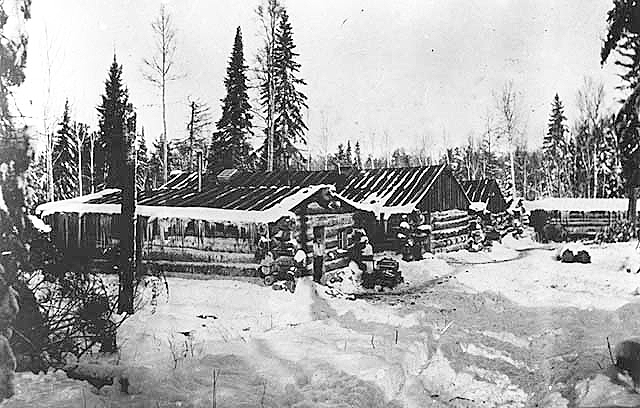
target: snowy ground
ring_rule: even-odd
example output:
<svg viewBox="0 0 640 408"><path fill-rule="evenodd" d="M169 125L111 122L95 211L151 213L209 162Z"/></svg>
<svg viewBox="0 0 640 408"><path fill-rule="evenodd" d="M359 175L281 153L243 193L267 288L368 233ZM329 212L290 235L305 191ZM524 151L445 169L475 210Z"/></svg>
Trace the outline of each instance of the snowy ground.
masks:
<svg viewBox="0 0 640 408"><path fill-rule="evenodd" d="M551 246L508 237L490 252L472 253L463 251L401 265L408 287L421 288L404 295L383 295L367 300L349 300L331 297L308 279L301 280L295 293L276 291L251 281L169 279L170 296L161 296L156 307L149 303L123 326L118 336L122 349L118 360L130 379L130 395L122 395L112 386L98 391L86 383L65 379L61 372L44 375L18 374L17 396L2 407L116 407L210 407L212 403L212 375L217 372L216 395L217 407L487 407L640 406L640 397L619 381L612 382L605 337L615 342L640 332L640 296L635 295L640 279L640 256L635 242L590 248L593 264L560 264Z"/></svg>

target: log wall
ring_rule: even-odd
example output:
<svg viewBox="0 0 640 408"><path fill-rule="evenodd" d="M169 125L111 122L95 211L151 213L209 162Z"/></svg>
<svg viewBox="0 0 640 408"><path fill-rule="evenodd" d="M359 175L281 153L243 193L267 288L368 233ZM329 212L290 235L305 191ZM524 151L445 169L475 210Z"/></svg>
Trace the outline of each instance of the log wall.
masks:
<svg viewBox="0 0 640 408"><path fill-rule="evenodd" d="M565 228L570 238L593 237L597 234L604 231L615 223L626 220L627 216L625 211L550 211L549 223L554 224L558 224Z"/></svg>
<svg viewBox="0 0 640 408"><path fill-rule="evenodd" d="M455 251L466 248L469 237L470 218L466 211L456 210L450 210L448 211L435 212L430 214L432 229L430 243L430 252L434 253Z"/></svg>
<svg viewBox="0 0 640 408"><path fill-rule="evenodd" d="M353 244L354 218L354 213L344 213L340 214L324 214L300 215L299 222L301 227L300 231L305 234L301 238L304 244L308 259L307 266L308 273L312 274L313 262L313 235L315 227L324 227L325 237L324 236L326 253L324 259L324 271L326 272L344 267L349 264L349 259L350 249Z"/></svg>

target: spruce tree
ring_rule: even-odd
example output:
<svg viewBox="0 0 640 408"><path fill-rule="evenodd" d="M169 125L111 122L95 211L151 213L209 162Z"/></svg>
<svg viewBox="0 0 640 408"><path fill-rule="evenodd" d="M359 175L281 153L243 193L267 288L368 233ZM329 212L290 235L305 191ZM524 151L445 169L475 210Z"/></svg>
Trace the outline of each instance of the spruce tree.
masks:
<svg viewBox="0 0 640 408"><path fill-rule="evenodd" d="M134 114L132 105L128 102L128 91L122 82L122 66L118 64L114 53L114 58L109 70L108 77L105 83L105 92L102 96L101 105L97 108L99 117L100 141L96 156L99 169L97 173L99 180L103 177L106 187L121 188L126 176L125 166L126 156L135 139L129 135L136 130L130 128Z"/></svg>
<svg viewBox="0 0 640 408"><path fill-rule="evenodd" d="M362 169L362 163L361 150L359 141L356 141L354 155L355 153L354 162L354 167L357 169Z"/></svg>
<svg viewBox="0 0 640 408"><path fill-rule="evenodd" d="M64 110L54 142L52 155L54 188L54 196L55 200L61 200L70 198L77 195L77 171L76 167L77 159L77 150L74 132L70 115L69 103L67 99L64 106Z"/></svg>
<svg viewBox="0 0 640 408"><path fill-rule="evenodd" d="M350 140L348 140L347 143L345 153L345 161L347 165L351 166L353 163L352 154L352 150Z"/></svg>
<svg viewBox="0 0 640 408"><path fill-rule="evenodd" d="M217 131L214 133L207 164L209 172L215 172L223 168L248 168L251 147L248 140L253 135L251 119L253 118L249 102L246 72L247 67L244 62L242 34L239 26L236 32L233 48L227 69L227 76L225 80L226 95L222 102L222 116L216 124Z"/></svg>
<svg viewBox="0 0 640 408"><path fill-rule="evenodd" d="M618 74L623 83L615 88L629 92L636 88L640 81L640 35L630 33L623 35L623 36L617 49L618 58L614 63L622 69L622 73Z"/></svg>
<svg viewBox="0 0 640 408"><path fill-rule="evenodd" d="M142 128L141 133L137 136L136 155L136 187L137 191L143 191L150 187L149 179L150 161L145 137L144 128Z"/></svg>
<svg viewBox="0 0 640 408"><path fill-rule="evenodd" d="M565 176L564 166L567 149L565 135L567 129L565 123L566 119L563 106L558 94L556 94L552 106L552 110L548 126L548 130L543 142L543 149L545 153L546 166L549 172L550 186L555 186L555 195L562 195L562 186Z"/></svg>
<svg viewBox="0 0 640 408"><path fill-rule="evenodd" d="M301 65L295 60L298 54L294 51L296 47L293 41L293 33L287 12L283 9L280 16L279 24L277 29L273 60L275 80L274 105L275 112L274 123L274 168L288 168L292 165L304 163L305 159L298 148L299 144L307 145L305 134L307 127L303 120L302 109L307 108L306 97L298 88L307 84L298 76Z"/></svg>

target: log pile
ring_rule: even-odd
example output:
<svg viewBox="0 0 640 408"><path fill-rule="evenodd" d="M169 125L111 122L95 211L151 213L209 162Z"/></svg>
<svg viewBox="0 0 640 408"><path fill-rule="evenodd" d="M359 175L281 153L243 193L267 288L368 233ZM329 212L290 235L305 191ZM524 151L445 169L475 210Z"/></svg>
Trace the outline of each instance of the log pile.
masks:
<svg viewBox="0 0 640 408"><path fill-rule="evenodd" d="M431 251L435 253L456 251L467 247L468 243L470 218L466 211L458 210L451 210L431 213L431 223L432 227L431 236Z"/></svg>

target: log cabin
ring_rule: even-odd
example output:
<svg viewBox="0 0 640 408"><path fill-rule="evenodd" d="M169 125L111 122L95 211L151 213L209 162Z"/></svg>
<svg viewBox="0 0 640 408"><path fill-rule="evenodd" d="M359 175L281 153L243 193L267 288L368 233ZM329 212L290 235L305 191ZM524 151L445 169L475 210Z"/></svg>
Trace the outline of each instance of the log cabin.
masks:
<svg viewBox="0 0 640 408"><path fill-rule="evenodd" d="M321 184L310 186L235 186L227 183L226 174L222 174L208 185L170 184L154 191L141 193L137 200L136 211L136 230L143 271L177 273L255 276L259 275L260 261L268 250L276 252L278 257L293 258L296 246L302 247L311 259L313 237L318 237L325 245L323 268L324 272L347 266L360 209L336 194L334 186ZM81 197L41 205L37 209L52 227L55 242L66 254L84 259L90 258L94 267L103 269L109 266L119 245L118 226L120 212L121 192L117 189L107 189L100 192ZM311 273L311 261L306 272Z"/></svg>
<svg viewBox="0 0 640 408"><path fill-rule="evenodd" d="M368 212L364 222L366 231L371 240L375 250L398 249L397 230L404 217L418 216L420 223L427 224L432 227L431 239L424 241L424 252L450 251L463 248L468 236L469 218L467 214L470 202L464 190L447 165L443 164L432 166L396 168L366 169L340 169L324 171L301 171L243 172L228 169L229 184L239 187L265 187L332 185L338 195L349 203ZM196 174L183 174L172 179L165 187L171 189L192 186L197 183Z"/></svg>

